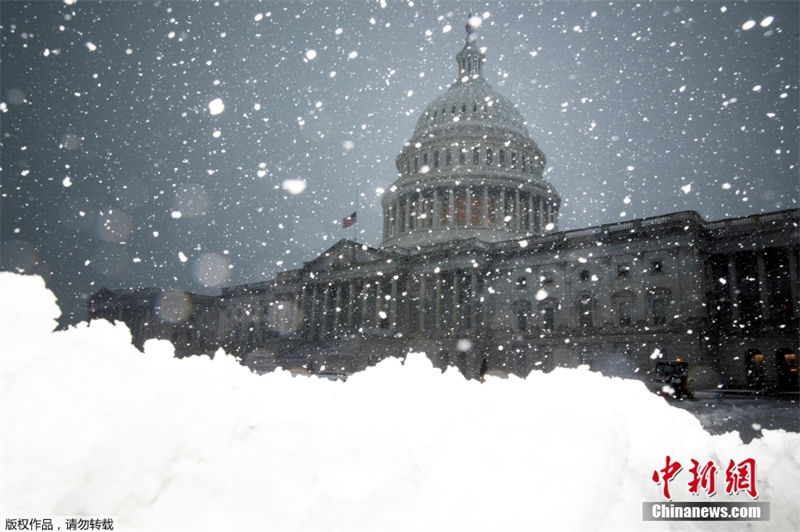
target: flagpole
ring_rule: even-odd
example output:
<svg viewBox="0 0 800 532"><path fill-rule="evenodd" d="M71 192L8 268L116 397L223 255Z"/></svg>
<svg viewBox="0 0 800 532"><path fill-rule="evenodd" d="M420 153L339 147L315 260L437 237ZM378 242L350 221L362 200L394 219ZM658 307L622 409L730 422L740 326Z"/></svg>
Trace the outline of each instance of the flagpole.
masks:
<svg viewBox="0 0 800 532"><path fill-rule="evenodd" d="M355 197L354 206L356 218L357 220L358 213L357 215L358 207L358 184L356 184L355 187ZM353 230L354 234L353 237L353 241L356 242L357 230L357 223L356 223L354 224L353 225Z"/></svg>

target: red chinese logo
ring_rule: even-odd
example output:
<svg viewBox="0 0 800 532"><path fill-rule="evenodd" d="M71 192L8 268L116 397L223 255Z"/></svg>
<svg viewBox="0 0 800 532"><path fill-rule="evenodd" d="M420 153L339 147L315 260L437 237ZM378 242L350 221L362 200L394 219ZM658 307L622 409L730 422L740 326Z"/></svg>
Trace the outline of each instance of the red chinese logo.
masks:
<svg viewBox="0 0 800 532"><path fill-rule="evenodd" d="M759 496L756 486L756 463L754 458L748 458L737 463L731 459L725 473L725 493L729 495L745 492L754 500ZM714 461L710 460L703 464L692 458L691 460L692 466L689 470L691 477L688 483L688 490L690 494L696 495L703 491L709 496L713 496L716 492L716 477L718 469ZM672 461L672 457L667 454L664 467L659 470L654 470L651 477L653 482L657 484L662 484L662 495L667 500L672 500L669 487L669 483L675 478L682 469L681 463L677 461Z"/></svg>
<svg viewBox="0 0 800 532"><path fill-rule="evenodd" d="M734 494L744 490L751 498L756 499L758 495L756 487L756 464L754 459L748 458L736 464L731 459L726 470L726 485L725 492L728 494Z"/></svg>

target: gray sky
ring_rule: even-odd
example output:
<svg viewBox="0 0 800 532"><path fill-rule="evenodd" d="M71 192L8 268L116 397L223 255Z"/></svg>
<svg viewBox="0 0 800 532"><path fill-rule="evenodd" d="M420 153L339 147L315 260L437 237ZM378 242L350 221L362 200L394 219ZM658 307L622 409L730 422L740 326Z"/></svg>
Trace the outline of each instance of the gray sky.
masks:
<svg viewBox="0 0 800 532"><path fill-rule="evenodd" d="M691 209L709 220L798 207L798 4L794 2L592 2L500 3L360 2L78 2L71 6L63 2L0 2L1 45L2 268L43 274L72 323L85 316L85 298L101 287L159 286L213 294L219 286L259 281L309 260L354 231L341 229L341 218L353 211L356 186L360 192L358 240L377 247L380 241L381 215L378 191L396 179L395 160L423 108L456 79L455 55L462 46L468 8L485 17L477 36L487 55L485 77L499 92L517 104L549 162L546 176L562 195L561 229L569 229ZM292 180L302 180L307 187L297 195L283 189ZM221 99L225 110L215 115L209 102Z"/></svg>

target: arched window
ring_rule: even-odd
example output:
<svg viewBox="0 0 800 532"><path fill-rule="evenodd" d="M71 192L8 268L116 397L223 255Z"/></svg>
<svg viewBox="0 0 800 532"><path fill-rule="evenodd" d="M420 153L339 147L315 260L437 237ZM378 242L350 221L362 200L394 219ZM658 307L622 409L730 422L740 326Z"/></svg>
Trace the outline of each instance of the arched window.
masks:
<svg viewBox="0 0 800 532"><path fill-rule="evenodd" d="M422 157L422 162L423 166L429 165L428 164L428 154L429 153L425 152Z"/></svg>
<svg viewBox="0 0 800 532"><path fill-rule="evenodd" d="M466 111L466 104L462 104L461 109L461 113L465 113Z"/></svg>
<svg viewBox="0 0 800 532"><path fill-rule="evenodd" d="M753 389L759 389L763 388L764 382L764 356L758 349L750 349L746 351L745 361L746 365L747 386Z"/></svg>
<svg viewBox="0 0 800 532"><path fill-rule="evenodd" d="M455 202L456 222L459 225L466 225L466 191L464 187L456 187L454 197Z"/></svg>
<svg viewBox="0 0 800 532"><path fill-rule="evenodd" d="M513 151L511 153L511 167L512 169L516 169L517 165L517 153Z"/></svg>
<svg viewBox="0 0 800 532"><path fill-rule="evenodd" d="M479 225L481 220L481 199L483 195L483 188L472 188L471 191L471 221L470 219L472 225Z"/></svg>
<svg viewBox="0 0 800 532"><path fill-rule="evenodd" d="M452 162L452 153L451 149L447 148L445 154L445 164L446 166L450 166Z"/></svg>
<svg viewBox="0 0 800 532"><path fill-rule="evenodd" d="M479 148L474 146L473 150L473 154L472 161L473 165L478 165L479 163Z"/></svg>
<svg viewBox="0 0 800 532"><path fill-rule="evenodd" d="M506 162L505 157L505 150L503 149L502 148L499 152L499 163L501 167L505 167Z"/></svg>
<svg viewBox="0 0 800 532"><path fill-rule="evenodd" d="M514 304L514 310L516 318L517 331L521 333L526 333L529 329L529 316L531 309L531 303L526 300L517 300Z"/></svg>
<svg viewBox="0 0 800 532"><path fill-rule="evenodd" d="M667 311L670 295L670 290L665 288L659 288L652 291L650 295L650 303L652 315L652 323L655 325L662 325L666 324Z"/></svg>
<svg viewBox="0 0 800 532"><path fill-rule="evenodd" d="M437 150L435 150L433 156L433 164L434 168L439 168L439 151Z"/></svg>
<svg viewBox="0 0 800 532"><path fill-rule="evenodd" d="M459 149L459 164L461 165L465 165L466 163L466 149L462 147L462 148Z"/></svg>
<svg viewBox="0 0 800 532"><path fill-rule="evenodd" d="M554 328L555 311L558 307L558 301L552 298L547 298L539 303L538 308L540 319L541 328L545 331L552 331Z"/></svg>
<svg viewBox="0 0 800 532"><path fill-rule="evenodd" d="M781 348L775 352L777 372L777 382L779 390L784 391L797 391L800 387L800 381L798 381L798 355L794 350L787 348Z"/></svg>
<svg viewBox="0 0 800 532"><path fill-rule="evenodd" d="M486 164L488 165L492 165L493 159L493 152L491 148L487 148L486 155Z"/></svg>
<svg viewBox="0 0 800 532"><path fill-rule="evenodd" d="M589 328L593 327L593 306L594 301L591 295L592 294L584 293L579 296L578 304L579 320L579 326L582 328Z"/></svg>
<svg viewBox="0 0 800 532"><path fill-rule="evenodd" d="M613 295L614 305L614 310L616 311L618 323L621 326L626 327L632 325L633 304L635 296L633 292L626 290L624 291L618 292Z"/></svg>

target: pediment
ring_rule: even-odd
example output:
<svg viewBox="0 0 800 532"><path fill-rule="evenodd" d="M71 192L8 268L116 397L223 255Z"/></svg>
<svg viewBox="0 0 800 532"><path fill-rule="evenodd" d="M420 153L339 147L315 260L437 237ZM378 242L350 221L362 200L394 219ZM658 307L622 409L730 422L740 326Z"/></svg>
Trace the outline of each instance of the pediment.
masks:
<svg viewBox="0 0 800 532"><path fill-rule="evenodd" d="M360 265L370 264L386 258L386 253L377 249L350 240L344 239L338 242L314 259L305 263L304 269L308 271L319 272L330 272L330 271L351 269Z"/></svg>

